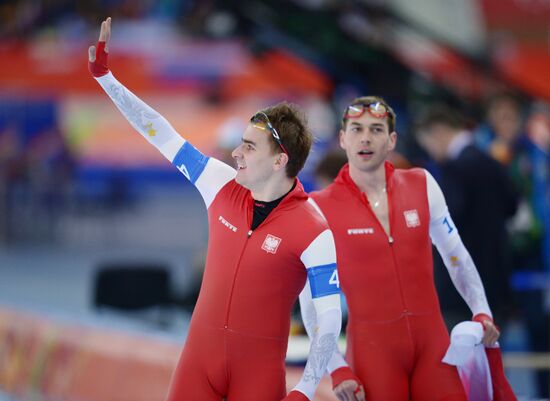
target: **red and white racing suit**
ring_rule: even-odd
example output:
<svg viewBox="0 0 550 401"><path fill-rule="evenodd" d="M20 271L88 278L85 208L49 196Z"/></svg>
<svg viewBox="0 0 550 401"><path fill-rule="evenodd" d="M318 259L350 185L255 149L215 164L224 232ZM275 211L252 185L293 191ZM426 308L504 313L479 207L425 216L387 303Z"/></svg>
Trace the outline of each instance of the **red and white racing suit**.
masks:
<svg viewBox="0 0 550 401"><path fill-rule="evenodd" d="M199 191L208 209L209 229L209 243L205 270L201 290L178 366L174 374L168 401L212 401L225 399L229 401L279 401L285 397L285 358L288 340L291 308L305 284L313 295L311 304L320 320L319 329L312 341L310 352L302 379L295 388L294 399L311 399L335 349L341 321L339 292L333 236L325 220L310 202L299 181L294 188L255 230L251 230L253 203L251 192L234 181L235 170L222 162L204 155L181 137L162 116L139 99L121 84L109 73L95 78L134 128L180 170Z"/></svg>
<svg viewBox="0 0 550 401"><path fill-rule="evenodd" d="M466 400L465 395L455 367L441 362L449 344L449 337L441 314L433 278L432 242L437 246L455 285L475 316L480 313L491 315L482 284L472 259L464 247L447 209L442 192L432 176L424 169L396 170L387 161L385 167L390 231L388 235L371 209L367 198L349 176L349 165L344 166L335 181L325 189L310 195L326 217L335 238L341 286L349 307L349 322L347 328L347 361L365 386L367 401L423 401ZM329 372L346 364L336 353L329 365Z"/></svg>

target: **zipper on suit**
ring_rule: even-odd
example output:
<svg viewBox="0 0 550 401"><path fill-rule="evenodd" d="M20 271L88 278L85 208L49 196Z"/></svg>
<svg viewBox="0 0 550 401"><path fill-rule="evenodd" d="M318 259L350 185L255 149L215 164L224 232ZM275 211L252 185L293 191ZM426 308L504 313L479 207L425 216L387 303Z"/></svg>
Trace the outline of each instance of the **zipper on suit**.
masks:
<svg viewBox="0 0 550 401"><path fill-rule="evenodd" d="M405 299L403 288L398 268L398 266L393 245L395 240L392 234L393 218L393 212L391 198L392 200L391 191L388 187L387 195L388 211L389 234L387 233L376 215L373 211L367 198L365 193L361 192L363 202L381 230L386 235L392 256L394 270L402 302L403 308L403 314L407 314L409 313Z"/></svg>
<svg viewBox="0 0 550 401"><path fill-rule="evenodd" d="M229 297L225 320L224 323L224 329L228 329L228 323L234 291L238 273L240 268L241 262L250 238L254 230L249 229L235 269L235 271ZM247 223L249 227L251 226L253 210L253 203L254 201L251 197L249 201L249 206L250 212L248 216ZM262 226L271 219L275 212L279 208L280 203L266 218L256 229Z"/></svg>
<svg viewBox="0 0 550 401"><path fill-rule="evenodd" d="M241 261L247 246L249 238L251 237L253 230L249 230L239 257L236 265L235 272L233 276L233 281L232 283L229 297L224 324L224 329L228 329L228 323L229 317L232 301L234 290L239 269L241 264Z"/></svg>

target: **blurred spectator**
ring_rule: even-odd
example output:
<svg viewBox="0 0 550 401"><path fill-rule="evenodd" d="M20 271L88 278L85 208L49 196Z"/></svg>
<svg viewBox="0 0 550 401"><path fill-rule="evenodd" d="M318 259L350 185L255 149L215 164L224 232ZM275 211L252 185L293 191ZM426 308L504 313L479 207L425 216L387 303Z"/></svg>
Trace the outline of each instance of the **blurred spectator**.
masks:
<svg viewBox="0 0 550 401"><path fill-rule="evenodd" d="M476 134L476 142L478 146L504 165L519 191L520 198L518 210L508 226L510 236L511 253L513 269L520 275L528 275L543 269L550 272L550 241L549 237L550 225L550 105L542 103L535 103L530 112L523 127L521 118L522 104L512 93L500 93L490 100L487 112L487 122L481 125ZM550 349L549 338L549 311L544 309L544 291L539 288L518 288L517 296L529 334L529 346L532 351L546 352ZM547 397L549 393L548 384L548 372L538 371L539 395Z"/></svg>
<svg viewBox="0 0 550 401"><path fill-rule="evenodd" d="M341 148L327 152L324 156L317 165L317 166L314 172L316 188L318 190L323 189L333 182L340 170L347 162L347 158L345 153Z"/></svg>
<svg viewBox="0 0 550 401"><path fill-rule="evenodd" d="M510 93L501 93L490 100L487 115L487 123L481 126L476 133L476 141L479 147L506 166L509 174L519 191L520 199L518 210L508 226L511 240L511 255L514 270L519 274L529 274L543 269L550 271L550 180L549 176L550 162L550 107L543 103L536 103L532 108L525 122L525 127L521 123L521 102ZM549 351L549 314L544 309L544 291L537 288L520 288L518 292L518 298L529 334L530 349L534 351L545 352ZM539 371L539 395L548 397L548 372Z"/></svg>
<svg viewBox="0 0 550 401"><path fill-rule="evenodd" d="M13 244L30 240L44 241L48 242L54 240L61 213L66 212L68 197L72 192L74 163L61 132L55 103L48 100L27 101L0 98L0 242Z"/></svg>
<svg viewBox="0 0 550 401"><path fill-rule="evenodd" d="M188 25L191 32L200 31L204 28L204 20L212 10L214 2L210 0L206 1L184 0L164 0L159 2L122 0L110 1L87 1L77 2L66 0L34 1L30 0L15 0L6 2L0 2L0 37L18 39L35 36L37 32L45 31L53 27L63 27L65 35L75 32L80 35L84 34L81 29L89 23L95 24L103 15L118 16L127 19L157 19L168 23L179 21ZM49 32L55 34L55 29Z"/></svg>
<svg viewBox="0 0 550 401"><path fill-rule="evenodd" d="M26 154L26 173L28 180L30 193L29 208L32 230L28 230L27 234L32 233L40 239L48 241L55 239L55 226L68 203L67 199L71 189L74 166L74 161L58 128L54 126L50 129L43 130L34 135L27 145Z"/></svg>
<svg viewBox="0 0 550 401"><path fill-rule="evenodd" d="M14 226L14 219L10 209L13 204L13 198L14 184L21 175L21 163L20 159L21 145L15 127L8 126L0 131L0 243L7 243L13 234Z"/></svg>
<svg viewBox="0 0 550 401"><path fill-rule="evenodd" d="M510 164L510 172L523 197L521 210L511 227L514 235L514 250L518 267L543 267L550 272L550 250L548 235L550 220L550 105L542 103L535 103L526 121L526 134L516 152Z"/></svg>
<svg viewBox="0 0 550 401"><path fill-rule="evenodd" d="M388 161L389 161L393 164L395 168L404 169L408 169L412 167L414 167L413 166L410 161L406 158L404 154L396 150L393 150L388 156Z"/></svg>
<svg viewBox="0 0 550 401"><path fill-rule="evenodd" d="M510 180L502 166L479 150L474 146L472 134L466 130L462 117L453 110L443 106L434 106L426 111L419 120L417 135L418 141L437 165L439 171L435 175L445 195L449 209L466 247L469 251L476 265L484 284L490 306L497 322L505 322L504 312L510 301L509 279L511 268L507 236L505 226L506 220L514 214L517 206L517 195ZM442 295L441 303L446 315L450 312L464 318L459 309L459 296L452 297L451 282L438 272L445 269L436 269L436 282Z"/></svg>
<svg viewBox="0 0 550 401"><path fill-rule="evenodd" d="M543 266L547 272L550 271L550 103L540 103L535 105L527 121L527 133L529 140L533 143L532 156L534 167L533 181L534 205L535 212L542 222L543 226L543 237L542 252Z"/></svg>
<svg viewBox="0 0 550 401"><path fill-rule="evenodd" d="M217 139L216 143L216 147L213 151L213 157L214 157L231 166L235 165L235 161L231 155L232 151L241 143L243 133L246 127L247 121L239 117L230 116L221 124L216 135Z"/></svg>
<svg viewBox="0 0 550 401"><path fill-rule="evenodd" d="M519 210L510 226L515 269L519 275L527 275L543 271L550 272L550 104L536 103L532 108L526 120L526 135L517 147L509 166L510 174L520 189L522 198ZM518 296L528 330L531 351L547 353L550 349L550 312L545 304L545 288L519 288ZM549 397L549 372L540 370L538 374L539 396Z"/></svg>
<svg viewBox="0 0 550 401"><path fill-rule="evenodd" d="M486 122L480 125L474 134L476 143L479 148L485 151L501 163L506 165L511 162L516 144L521 137L521 104L518 98L510 92L501 92L489 99L486 114Z"/></svg>
<svg viewBox="0 0 550 401"><path fill-rule="evenodd" d="M311 95L300 100L308 119L308 123L315 139L309 156L299 177L306 191L310 191L317 188L316 175L316 168L324 157L327 152L330 152L330 148L333 144L338 123L337 118L329 102L318 96Z"/></svg>

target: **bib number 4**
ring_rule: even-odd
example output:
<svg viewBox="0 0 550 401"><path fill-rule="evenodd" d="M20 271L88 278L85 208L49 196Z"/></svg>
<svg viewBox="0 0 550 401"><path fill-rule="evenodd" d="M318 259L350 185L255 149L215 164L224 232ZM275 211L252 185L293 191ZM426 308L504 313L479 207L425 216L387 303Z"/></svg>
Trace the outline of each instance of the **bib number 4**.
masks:
<svg viewBox="0 0 550 401"><path fill-rule="evenodd" d="M340 285L338 275L338 271L335 269L332 274L329 280L329 284L334 285L336 285L338 289Z"/></svg>

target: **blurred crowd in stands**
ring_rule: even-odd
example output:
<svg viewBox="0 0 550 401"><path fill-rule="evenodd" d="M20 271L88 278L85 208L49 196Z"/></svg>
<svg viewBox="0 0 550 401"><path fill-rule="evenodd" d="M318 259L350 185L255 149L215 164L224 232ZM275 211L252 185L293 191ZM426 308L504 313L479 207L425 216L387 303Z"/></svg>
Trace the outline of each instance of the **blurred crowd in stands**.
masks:
<svg viewBox="0 0 550 401"><path fill-rule="evenodd" d="M0 5L0 36L5 40L19 40L33 37L38 34L54 34L63 32L63 36L84 35L106 15L110 15L114 18L122 18L137 19L144 18L170 21L186 27L187 32L192 32L195 26L202 26L202 20L214 6L215 1L209 0L204 1L180 0L146 1L114 0L88 0L84 1L56 0L33 1L26 0L3 1Z"/></svg>
<svg viewBox="0 0 550 401"><path fill-rule="evenodd" d="M61 212L68 207L66 203L73 182L74 160L62 135L52 109L56 106L50 102L34 104L17 103L4 100L0 107L0 192L0 243L11 244L27 240L48 241L53 235L53 228Z"/></svg>

